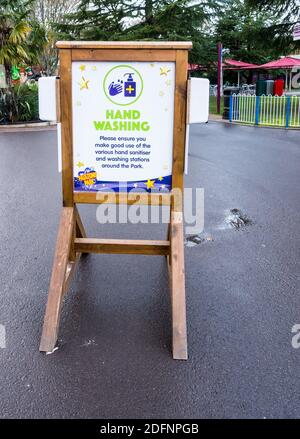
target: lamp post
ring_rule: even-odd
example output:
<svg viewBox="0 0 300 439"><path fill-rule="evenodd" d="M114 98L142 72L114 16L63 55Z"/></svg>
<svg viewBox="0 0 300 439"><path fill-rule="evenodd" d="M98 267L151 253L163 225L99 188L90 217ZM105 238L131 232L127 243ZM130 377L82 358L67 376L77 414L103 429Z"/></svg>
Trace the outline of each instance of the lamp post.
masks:
<svg viewBox="0 0 300 439"><path fill-rule="evenodd" d="M221 112L221 98L222 78L222 43L220 42L219 41L217 45L218 51L218 73L217 92L217 113L220 114Z"/></svg>

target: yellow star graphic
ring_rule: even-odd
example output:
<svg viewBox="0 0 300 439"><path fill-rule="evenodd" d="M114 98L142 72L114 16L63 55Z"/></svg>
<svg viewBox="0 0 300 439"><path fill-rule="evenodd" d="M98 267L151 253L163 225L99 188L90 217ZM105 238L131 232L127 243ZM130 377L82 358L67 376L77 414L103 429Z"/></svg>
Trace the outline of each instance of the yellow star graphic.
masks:
<svg viewBox="0 0 300 439"><path fill-rule="evenodd" d="M147 183L144 184L147 186L147 189L150 189L154 187L154 182L156 181L148 179Z"/></svg>
<svg viewBox="0 0 300 439"><path fill-rule="evenodd" d="M167 75L171 70L166 67L160 67L160 73L161 77L163 75L167 76Z"/></svg>
<svg viewBox="0 0 300 439"><path fill-rule="evenodd" d="M154 68L152 67L154 67L154 63L150 63L150 67Z"/></svg>
<svg viewBox="0 0 300 439"><path fill-rule="evenodd" d="M88 89L88 85L90 81L85 79L83 76L79 84L80 88L80 90L87 89Z"/></svg>
<svg viewBox="0 0 300 439"><path fill-rule="evenodd" d="M97 67L96 66L92 66L92 70L95 71L97 70Z"/></svg>
<svg viewBox="0 0 300 439"><path fill-rule="evenodd" d="M159 96L162 96L160 97L164 96L164 92L162 90L159 92Z"/></svg>
<svg viewBox="0 0 300 439"><path fill-rule="evenodd" d="M75 165L80 168L84 166L84 162L83 164L81 161L77 161L79 162Z"/></svg>
<svg viewBox="0 0 300 439"><path fill-rule="evenodd" d="M85 65L80 65L79 69L83 72L84 70L85 72L85 67L86 69Z"/></svg>
<svg viewBox="0 0 300 439"><path fill-rule="evenodd" d="M157 178L159 179L157 180L162 181L163 179L163 177L161 176Z"/></svg>

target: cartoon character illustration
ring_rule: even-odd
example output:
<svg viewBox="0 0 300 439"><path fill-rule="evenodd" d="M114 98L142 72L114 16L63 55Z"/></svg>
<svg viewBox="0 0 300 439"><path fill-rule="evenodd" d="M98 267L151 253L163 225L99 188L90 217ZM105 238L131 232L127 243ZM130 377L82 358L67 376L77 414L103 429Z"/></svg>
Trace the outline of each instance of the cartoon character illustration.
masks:
<svg viewBox="0 0 300 439"><path fill-rule="evenodd" d="M78 177L76 178L75 179L76 184L80 186L87 187L91 186L95 184L97 180L97 174L94 168L87 167L84 171L79 171L78 173Z"/></svg>

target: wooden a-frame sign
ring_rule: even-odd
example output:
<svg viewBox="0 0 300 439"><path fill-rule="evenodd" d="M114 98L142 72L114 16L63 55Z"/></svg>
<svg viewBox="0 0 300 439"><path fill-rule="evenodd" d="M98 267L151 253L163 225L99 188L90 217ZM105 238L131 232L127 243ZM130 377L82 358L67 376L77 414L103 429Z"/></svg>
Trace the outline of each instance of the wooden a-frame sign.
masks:
<svg viewBox="0 0 300 439"><path fill-rule="evenodd" d="M187 74L188 51L193 45L189 42L67 42L58 42L60 65L60 78L58 90L59 114L58 119L61 123L62 147L62 180L63 204L49 289L48 298L40 346L40 351L46 352L54 350L57 340L62 302L80 256L87 253L165 255L167 260L170 282L172 317L172 343L174 359L187 359L187 339L184 259L183 198L174 194L183 192L186 122ZM162 193L149 193L141 195L116 192L112 198L111 192L103 192L99 200L96 191L81 191L76 189L73 170L74 162L74 138L72 88L72 66L78 62L82 63L84 68L84 63L111 62L123 63L127 67L132 63L146 63L152 66L156 63L173 63L174 67L173 101L174 105L172 116L173 121L171 169L172 173L171 191ZM146 240L99 239L87 237L76 205L82 203L96 204L113 202L119 204L129 204L166 205L170 206L170 221L166 240L157 241ZM129 91L134 90L129 83Z"/></svg>

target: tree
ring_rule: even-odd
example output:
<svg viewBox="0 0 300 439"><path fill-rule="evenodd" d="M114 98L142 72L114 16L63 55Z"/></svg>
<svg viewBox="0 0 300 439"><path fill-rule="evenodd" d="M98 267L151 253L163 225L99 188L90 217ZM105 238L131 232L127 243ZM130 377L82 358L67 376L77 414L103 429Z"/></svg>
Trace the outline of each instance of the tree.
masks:
<svg viewBox="0 0 300 439"><path fill-rule="evenodd" d="M28 65L36 61L39 52L43 44L43 39L40 33L40 28L39 24L31 21L31 14L32 0L0 0L0 64L4 65L7 89L1 91L1 112L3 120L13 121L19 113L20 107L19 107L21 88L19 87L13 88L12 84L11 71L13 66ZM24 105L29 107L29 103L25 101Z"/></svg>
<svg viewBox="0 0 300 439"><path fill-rule="evenodd" d="M272 12L280 16L289 23L295 24L300 18L300 4L298 0L247 0L248 5L254 8L256 8L268 10L272 9Z"/></svg>
<svg viewBox="0 0 300 439"><path fill-rule="evenodd" d="M33 15L34 15L35 19L39 21L46 29L52 28L53 23L64 23L67 19L67 15L76 10L77 7L81 0L35 0Z"/></svg>
<svg viewBox="0 0 300 439"><path fill-rule="evenodd" d="M223 2L218 0L198 0L194 1L188 0L81 0L75 13L68 15L68 21L58 26L62 36L67 39L98 40L193 40L194 47L191 57L191 61L196 62L201 56L201 44L207 37L206 33L210 22L212 23L217 10Z"/></svg>
<svg viewBox="0 0 300 439"><path fill-rule="evenodd" d="M76 10L80 0L33 0L32 17L33 22L39 24L39 29L37 29L36 35L41 37L44 42L44 44L39 53L38 61L42 66L47 75L53 75L57 67L58 59L58 52L55 45L58 37L55 27L57 24L61 24L67 21L68 14Z"/></svg>
<svg viewBox="0 0 300 439"><path fill-rule="evenodd" d="M30 6L31 0L0 0L0 64L5 65L6 79L9 88L11 85L11 66L27 62L31 59L33 54L30 47L27 43L27 40L32 28L31 27L28 19L31 11Z"/></svg>
<svg viewBox="0 0 300 439"><path fill-rule="evenodd" d="M299 0L247 0L248 6L252 8L252 10L268 11L277 19L276 23L269 26L267 31L270 32L278 38L281 43L285 44L288 49L287 53L299 47L299 42L293 42L292 35L293 26L300 21L300 5Z"/></svg>
<svg viewBox="0 0 300 439"><path fill-rule="evenodd" d="M216 27L216 34L215 38L222 41L223 45L229 52L229 56L237 59L260 64L268 61L277 57L288 53L292 48L291 37L282 26L281 19L279 15L274 14L272 10L259 9L250 7L249 2L244 0L228 0L226 6L220 15L220 18Z"/></svg>

